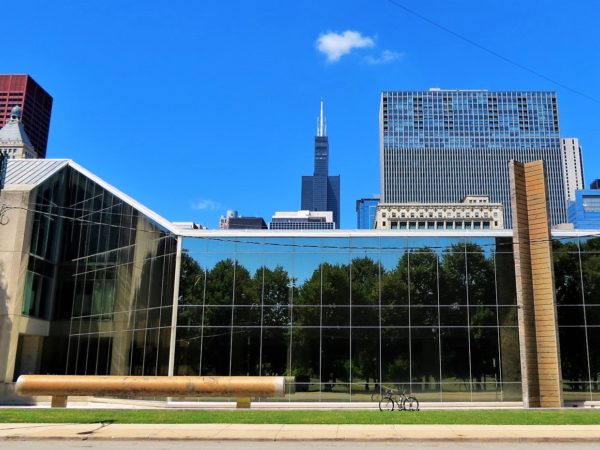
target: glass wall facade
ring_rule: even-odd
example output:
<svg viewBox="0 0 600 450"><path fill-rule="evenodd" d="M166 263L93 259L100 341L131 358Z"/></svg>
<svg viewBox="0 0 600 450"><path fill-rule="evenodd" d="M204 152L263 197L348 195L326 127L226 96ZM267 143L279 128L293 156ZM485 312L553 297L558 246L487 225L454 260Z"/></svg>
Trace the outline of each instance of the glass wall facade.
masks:
<svg viewBox="0 0 600 450"><path fill-rule="evenodd" d="M295 375L298 390L286 399L301 401L369 401L384 388L404 388L426 401L504 401L521 399L520 369L514 267L511 238L486 238L352 237L338 235L334 237L282 237L204 238L186 237L183 241L175 355L175 375Z"/></svg>
<svg viewBox="0 0 600 450"><path fill-rule="evenodd" d="M554 269L558 318L561 362L563 382L563 393L565 401L573 400L580 401L591 400L600 401L600 395L600 237L584 237L582 238L555 238L553 247Z"/></svg>
<svg viewBox="0 0 600 450"><path fill-rule="evenodd" d="M51 321L50 335L45 338L41 373L140 375L167 375L168 367L177 245L177 237L150 219L119 197L70 166L66 166L36 188L30 206L33 210L31 245L26 276L22 314Z"/></svg>

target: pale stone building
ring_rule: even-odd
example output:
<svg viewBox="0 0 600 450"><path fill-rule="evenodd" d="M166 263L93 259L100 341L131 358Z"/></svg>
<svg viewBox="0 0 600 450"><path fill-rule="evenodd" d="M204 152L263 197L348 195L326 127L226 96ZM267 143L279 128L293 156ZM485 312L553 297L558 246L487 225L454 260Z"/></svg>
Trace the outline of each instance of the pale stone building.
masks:
<svg viewBox="0 0 600 450"><path fill-rule="evenodd" d="M400 204L382 203L377 206L375 229L439 230L446 229L460 230L479 229L504 229L503 216L503 205L499 203L491 203L488 196L476 195L467 196L459 203L404 203Z"/></svg>
<svg viewBox="0 0 600 450"><path fill-rule="evenodd" d="M24 159L37 158L38 155L25 131L22 121L21 122L22 111L19 106L14 106L11 111L11 117L4 127L0 129L0 153L11 159Z"/></svg>

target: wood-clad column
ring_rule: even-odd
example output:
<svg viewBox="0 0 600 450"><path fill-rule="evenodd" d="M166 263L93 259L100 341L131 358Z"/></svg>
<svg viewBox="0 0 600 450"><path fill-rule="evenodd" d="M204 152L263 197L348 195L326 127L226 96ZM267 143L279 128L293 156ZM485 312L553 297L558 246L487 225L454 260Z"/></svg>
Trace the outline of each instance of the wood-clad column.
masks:
<svg viewBox="0 0 600 450"><path fill-rule="evenodd" d="M526 163L510 161L511 201L513 224L513 240L517 294L521 366L523 389L523 402L526 407L562 407L561 373L552 257L552 251L547 188L545 178L543 160Z"/></svg>

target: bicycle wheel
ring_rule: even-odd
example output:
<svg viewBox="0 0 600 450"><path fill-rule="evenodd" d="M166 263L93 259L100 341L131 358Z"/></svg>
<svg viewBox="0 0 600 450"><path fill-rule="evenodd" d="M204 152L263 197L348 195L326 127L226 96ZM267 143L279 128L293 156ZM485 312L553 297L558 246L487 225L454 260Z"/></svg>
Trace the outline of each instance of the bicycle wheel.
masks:
<svg viewBox="0 0 600 450"><path fill-rule="evenodd" d="M392 398L388 396L381 399L379 403L379 407L380 411L393 411L394 409L394 401Z"/></svg>
<svg viewBox="0 0 600 450"><path fill-rule="evenodd" d="M418 411L419 409L419 404L418 400L414 397L407 397L403 402L403 406L405 410L410 411Z"/></svg>

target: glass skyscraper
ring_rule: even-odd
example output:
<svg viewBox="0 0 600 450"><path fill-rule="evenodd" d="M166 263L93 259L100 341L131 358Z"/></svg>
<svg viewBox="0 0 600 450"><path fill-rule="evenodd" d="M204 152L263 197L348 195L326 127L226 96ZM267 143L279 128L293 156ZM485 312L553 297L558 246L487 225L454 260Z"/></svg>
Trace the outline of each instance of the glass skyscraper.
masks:
<svg viewBox="0 0 600 450"><path fill-rule="evenodd" d="M361 198L356 201L357 223L357 229L373 229L376 215L377 206L379 203L379 197L372 198Z"/></svg>
<svg viewBox="0 0 600 450"><path fill-rule="evenodd" d="M329 211L333 212L333 220L336 228L340 228L340 176L329 176L328 170L329 162L329 145L326 133L323 111L323 101L321 100L320 116L317 127L317 134L315 137L315 149L314 172L312 176L302 176L301 199L301 210L316 211Z"/></svg>
<svg viewBox="0 0 600 450"><path fill-rule="evenodd" d="M552 225L567 222L559 130L557 98L554 92L496 91L478 90L443 90L435 88L427 91L384 91L381 96L380 115L380 159L382 203L433 202L453 203L468 195L489 195L491 202L501 202L504 206L505 224L509 229L512 225L511 217L508 163L511 159L527 162L540 159L544 160L549 189L551 221Z"/></svg>

